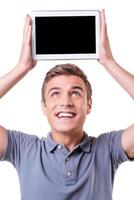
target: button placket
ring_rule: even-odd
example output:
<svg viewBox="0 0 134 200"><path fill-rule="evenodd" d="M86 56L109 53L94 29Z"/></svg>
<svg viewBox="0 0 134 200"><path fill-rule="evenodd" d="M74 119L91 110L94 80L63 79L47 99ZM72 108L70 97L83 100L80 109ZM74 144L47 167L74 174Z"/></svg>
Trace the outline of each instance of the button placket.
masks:
<svg viewBox="0 0 134 200"><path fill-rule="evenodd" d="M69 170L67 173L68 178L70 175L71 177L71 172Z"/></svg>
<svg viewBox="0 0 134 200"><path fill-rule="evenodd" d="M75 171L74 160L72 155L68 155L65 159L65 165L64 178L66 185L70 185L75 183L75 177L76 179L75 175Z"/></svg>
<svg viewBox="0 0 134 200"><path fill-rule="evenodd" d="M66 161L69 161L70 159L69 155L66 159Z"/></svg>

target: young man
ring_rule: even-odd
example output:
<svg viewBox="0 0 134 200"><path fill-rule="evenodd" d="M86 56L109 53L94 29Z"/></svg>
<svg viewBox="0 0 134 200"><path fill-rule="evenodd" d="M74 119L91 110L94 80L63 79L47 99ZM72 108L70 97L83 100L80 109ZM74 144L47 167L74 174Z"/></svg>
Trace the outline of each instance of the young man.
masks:
<svg viewBox="0 0 134 200"><path fill-rule="evenodd" d="M43 199L52 200L73 200L77 199L88 200L112 200L112 188L115 171L120 164L125 161L134 158L134 125L131 126L124 130L111 132L101 135L97 138L88 136L83 130L83 125L87 114L90 113L92 102L91 98L92 90L85 74L77 66L70 64L56 66L47 73L42 88L42 104L44 113L47 117L51 127L51 131L46 138L39 139L37 136L29 135L20 132L12 131L0 126L0 156L1 160L6 160L12 163L18 172L20 184L22 200L45 200ZM134 76L126 71L116 63L112 55L107 34L104 10L101 13L102 26L101 31L100 56L100 62L120 85L134 98ZM35 66L36 62L32 60L31 51L31 24L30 17L27 15L24 30L24 35L20 59L18 65L10 72L0 79L0 95L1 97L26 74Z"/></svg>

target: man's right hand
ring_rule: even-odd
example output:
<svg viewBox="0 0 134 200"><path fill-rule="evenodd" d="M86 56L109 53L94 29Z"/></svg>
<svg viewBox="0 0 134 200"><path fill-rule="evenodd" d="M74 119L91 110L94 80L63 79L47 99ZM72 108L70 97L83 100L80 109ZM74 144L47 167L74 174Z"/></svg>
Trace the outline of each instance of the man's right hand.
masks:
<svg viewBox="0 0 134 200"><path fill-rule="evenodd" d="M29 15L27 15L25 19L23 34L23 39L21 51L20 56L19 62L18 63L18 67L20 67L24 69L29 70L33 68L36 64L37 63L34 59L33 61L32 54L32 21Z"/></svg>

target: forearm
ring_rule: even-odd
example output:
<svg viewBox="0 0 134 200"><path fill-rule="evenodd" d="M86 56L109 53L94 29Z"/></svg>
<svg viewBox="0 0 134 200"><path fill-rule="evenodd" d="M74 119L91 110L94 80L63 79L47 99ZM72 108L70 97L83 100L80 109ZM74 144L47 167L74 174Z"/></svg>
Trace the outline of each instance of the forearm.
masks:
<svg viewBox="0 0 134 200"><path fill-rule="evenodd" d="M16 84L27 74L29 70L23 67L17 65L16 67L6 74L4 76L0 77L0 99L5 94Z"/></svg>
<svg viewBox="0 0 134 200"><path fill-rule="evenodd" d="M133 75L124 69L118 64L113 60L115 59L112 59L110 60L105 63L103 63L103 65L105 68L118 83L125 89L130 96L134 99L134 75Z"/></svg>
<svg viewBox="0 0 134 200"><path fill-rule="evenodd" d="M32 56L31 37L32 25L32 21L29 15L27 15L25 21L23 35L23 39L21 51L19 61L16 67L8 73L2 77L0 79L0 98L5 94L18 82L32 69L34 68L37 62L38 61L33 60Z"/></svg>

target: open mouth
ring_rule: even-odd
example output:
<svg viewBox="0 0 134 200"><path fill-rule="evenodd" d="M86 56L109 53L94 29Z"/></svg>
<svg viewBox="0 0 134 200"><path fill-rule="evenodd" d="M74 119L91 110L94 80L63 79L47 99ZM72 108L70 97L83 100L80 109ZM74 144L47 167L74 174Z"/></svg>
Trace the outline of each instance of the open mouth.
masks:
<svg viewBox="0 0 134 200"><path fill-rule="evenodd" d="M59 118L71 118L71 119L75 117L77 115L73 112L59 112L55 115Z"/></svg>

